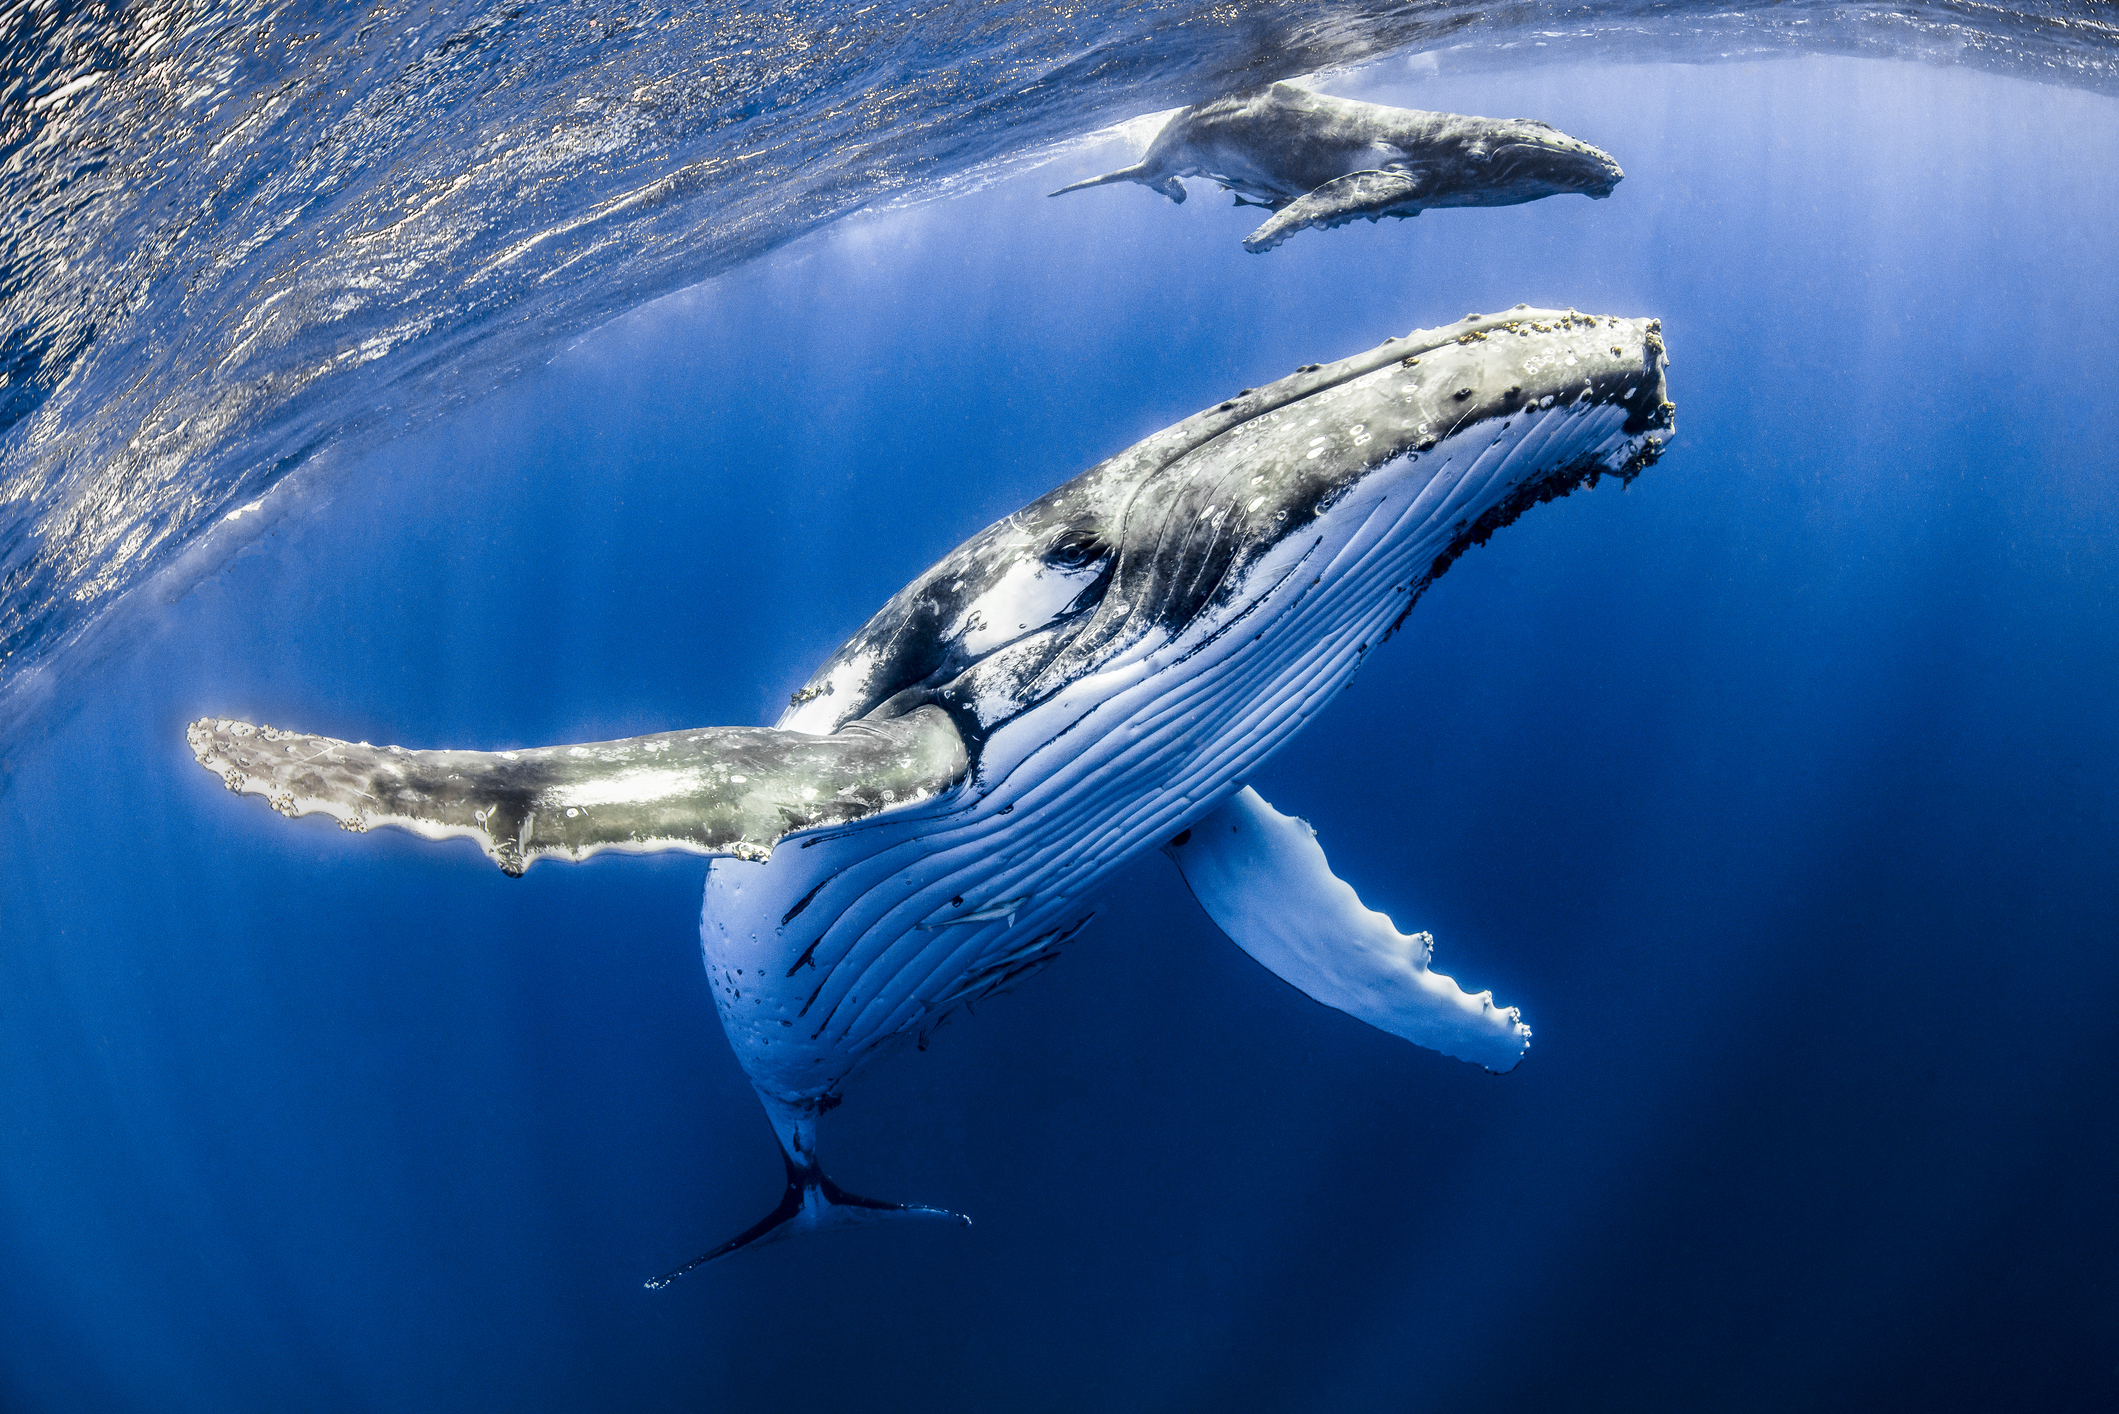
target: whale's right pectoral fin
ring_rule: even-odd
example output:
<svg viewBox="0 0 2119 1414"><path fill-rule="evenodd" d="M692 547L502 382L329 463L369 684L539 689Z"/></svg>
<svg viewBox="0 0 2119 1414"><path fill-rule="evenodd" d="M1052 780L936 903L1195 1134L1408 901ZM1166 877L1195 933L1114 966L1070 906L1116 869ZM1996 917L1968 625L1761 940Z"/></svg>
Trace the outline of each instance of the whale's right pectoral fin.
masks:
<svg viewBox="0 0 2119 1414"><path fill-rule="evenodd" d="M1306 995L1419 1045L1502 1073L1521 1061L1532 1035L1515 1008L1496 1007L1490 992L1467 994L1449 977L1429 970L1433 945L1429 934L1402 935L1387 916L1369 909L1331 869L1307 822L1280 814L1248 787L1165 846L1199 902L1222 930L1257 961Z"/></svg>
<svg viewBox="0 0 2119 1414"><path fill-rule="evenodd" d="M1367 170L1354 172L1325 183L1283 207L1242 241L1245 249L1255 254L1269 250L1305 228L1327 229L1361 218L1376 219L1384 215L1416 215L1417 207L1413 205L1423 185L1418 174L1397 171Z"/></svg>
<svg viewBox="0 0 2119 1414"><path fill-rule="evenodd" d="M186 736L198 762L236 792L262 796L283 815L327 814L352 831L392 825L431 839L470 837L511 876L542 855L577 860L602 851L647 852L671 850L763 860L779 839L798 830L846 823L927 798L960 781L969 766L964 741L945 712L931 706L886 721L857 720L828 736L762 728L703 728L590 744L492 752L378 747L216 718L192 722Z"/></svg>

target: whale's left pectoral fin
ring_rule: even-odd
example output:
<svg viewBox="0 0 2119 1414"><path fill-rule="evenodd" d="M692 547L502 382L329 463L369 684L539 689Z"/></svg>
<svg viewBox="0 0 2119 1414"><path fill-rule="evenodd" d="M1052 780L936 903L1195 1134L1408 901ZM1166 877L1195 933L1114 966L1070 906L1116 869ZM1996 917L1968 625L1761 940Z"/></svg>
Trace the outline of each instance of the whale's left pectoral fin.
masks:
<svg viewBox="0 0 2119 1414"><path fill-rule="evenodd" d="M470 837L511 876L543 855L575 860L600 852L682 851L763 860L781 837L802 829L847 823L929 797L961 780L969 765L963 740L946 713L932 706L884 721L856 720L829 736L760 728L704 728L589 744L491 752L378 747L221 719L201 719L186 730L195 758L233 791L262 796L283 815L327 814L352 831L392 825L431 839Z"/></svg>
<svg viewBox="0 0 2119 1414"><path fill-rule="evenodd" d="M1467 994L1450 977L1431 971L1432 937L1400 934L1388 916L1365 907L1350 886L1335 876L1306 821L1280 814L1248 787L1164 847L1215 924L1259 963L1314 999L1420 1045L1501 1073L1520 1062L1532 1036L1515 1007L1496 1007L1490 992Z"/></svg>
<svg viewBox="0 0 2119 1414"><path fill-rule="evenodd" d="M1374 220L1386 215L1417 215L1417 206L1406 210L1418 197L1422 184L1418 174L1395 171L1369 170L1353 172L1323 184L1280 209L1242 242L1246 251L1263 254L1303 229L1327 229L1361 218Z"/></svg>

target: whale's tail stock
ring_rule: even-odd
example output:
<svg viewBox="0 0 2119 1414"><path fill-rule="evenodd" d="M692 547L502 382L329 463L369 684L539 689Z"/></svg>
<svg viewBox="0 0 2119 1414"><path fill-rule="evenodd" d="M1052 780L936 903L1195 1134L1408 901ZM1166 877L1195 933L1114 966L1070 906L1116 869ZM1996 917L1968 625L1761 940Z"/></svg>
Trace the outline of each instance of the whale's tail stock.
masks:
<svg viewBox="0 0 2119 1414"><path fill-rule="evenodd" d="M814 1114L794 1115L767 1103L780 1139L787 1180L779 1205L750 1228L675 1269L644 1283L649 1290L661 1289L700 1266L748 1248L802 1233L902 1220L940 1221L968 1227L972 1221L962 1214L935 1207L884 1202L849 1193L824 1174L814 1155Z"/></svg>
<svg viewBox="0 0 2119 1414"><path fill-rule="evenodd" d="M1103 185L1125 182L1139 183L1168 197L1174 202L1181 204L1186 200L1186 191L1181 181L1173 175L1157 181L1149 178L1147 164L1143 162L1105 174L1068 185L1048 194L1052 197Z"/></svg>

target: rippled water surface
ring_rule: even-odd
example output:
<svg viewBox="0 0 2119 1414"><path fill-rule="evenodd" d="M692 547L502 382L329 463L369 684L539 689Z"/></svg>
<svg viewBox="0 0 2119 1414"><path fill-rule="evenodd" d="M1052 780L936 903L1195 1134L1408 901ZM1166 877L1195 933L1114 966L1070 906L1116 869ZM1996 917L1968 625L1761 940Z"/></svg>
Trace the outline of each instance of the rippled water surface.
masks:
<svg viewBox="0 0 2119 1414"><path fill-rule="evenodd" d="M1865 7L1007 9L103 11L7 10L4 525L12 695L0 797L0 1409L517 1409L2108 1409L2119 1395L2119 1045L2119 732L2118 122L2105 8ZM1498 1080L1370 1030L1285 988L1219 936L1160 857L1131 868L1052 971L861 1076L823 1126L835 1175L856 1190L968 1211L977 1225L788 1242L649 1293L640 1283L755 1220L781 1183L771 1134L719 1031L696 947L700 860L606 858L505 879L471 849L281 820L193 766L182 724L211 712L379 741L498 748L764 720L886 596L969 533L1146 433L1295 366L1516 301L1664 319L1679 435L1645 476L1539 508L1458 563L1329 713L1255 778L1378 909L1435 934L1442 969L1522 1006L1538 1035L1527 1065ZM1383 102L1542 117L1620 158L1617 192L1304 234L1263 258L1240 249L1257 213L1125 187L1043 194L1134 159L1152 124L1102 128L1227 86L1342 61L1319 86Z"/></svg>

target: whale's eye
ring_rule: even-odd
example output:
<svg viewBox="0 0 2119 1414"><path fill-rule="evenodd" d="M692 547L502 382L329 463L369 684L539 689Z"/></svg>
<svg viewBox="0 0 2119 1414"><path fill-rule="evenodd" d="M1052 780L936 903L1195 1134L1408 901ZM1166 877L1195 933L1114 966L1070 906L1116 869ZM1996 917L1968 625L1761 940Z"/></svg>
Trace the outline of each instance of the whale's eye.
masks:
<svg viewBox="0 0 2119 1414"><path fill-rule="evenodd" d="M1087 567L1104 557L1109 549L1094 532L1080 528L1068 531L1045 552L1043 560L1046 565L1063 570L1077 570Z"/></svg>

